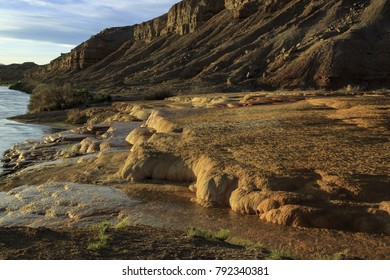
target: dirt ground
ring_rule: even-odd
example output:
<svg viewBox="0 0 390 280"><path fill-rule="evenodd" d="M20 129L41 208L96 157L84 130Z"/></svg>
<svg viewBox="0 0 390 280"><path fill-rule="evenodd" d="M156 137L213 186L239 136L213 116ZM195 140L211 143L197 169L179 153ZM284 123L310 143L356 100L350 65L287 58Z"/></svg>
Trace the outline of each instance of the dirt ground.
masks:
<svg viewBox="0 0 390 280"><path fill-rule="evenodd" d="M101 249L89 249L89 244L93 243L96 232L87 229L55 231L43 228L34 229L30 228L0 228L0 259L36 259L56 260L81 259L85 260L92 259L135 259L191 259L265 259L271 257L271 252L263 248L246 249L245 247L231 244L221 241L210 241L200 237L188 235L180 231L141 226L107 230L108 240L107 245Z"/></svg>

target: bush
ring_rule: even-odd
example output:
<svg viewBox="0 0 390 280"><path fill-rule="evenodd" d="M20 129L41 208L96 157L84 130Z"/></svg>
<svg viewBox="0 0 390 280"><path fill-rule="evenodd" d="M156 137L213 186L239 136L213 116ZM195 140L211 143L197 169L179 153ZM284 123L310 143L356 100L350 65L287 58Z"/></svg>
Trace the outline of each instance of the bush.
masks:
<svg viewBox="0 0 390 280"><path fill-rule="evenodd" d="M98 251L106 248L108 244L107 244L110 237L110 236L107 232L111 226L112 225L108 222L102 222L100 223L92 226L91 229L96 232L95 238L89 243L87 249L92 250Z"/></svg>
<svg viewBox="0 0 390 280"><path fill-rule="evenodd" d="M86 89L77 89L73 88L70 84L66 84L62 86L57 85L53 84L39 84L33 91L30 98L30 102L28 108L31 113L37 112L59 110L89 105L94 103L98 103L111 101L111 97L109 94L101 93L93 95Z"/></svg>
<svg viewBox="0 0 390 280"><path fill-rule="evenodd" d="M348 84L345 89L345 92L351 94L359 93L361 91L361 87L357 85L354 85Z"/></svg>
<svg viewBox="0 0 390 280"><path fill-rule="evenodd" d="M187 233L189 236L193 236L202 237L210 241L224 241L228 239L230 235L230 231L227 229L221 229L218 231L214 231L202 228L196 227L189 227L191 228L187 228Z"/></svg>
<svg viewBox="0 0 390 280"><path fill-rule="evenodd" d="M96 93L98 94L92 95L91 103L96 104L94 103L98 103L111 102L112 100L112 98L110 94L104 93Z"/></svg>
<svg viewBox="0 0 390 280"><path fill-rule="evenodd" d="M25 82L18 82L14 84L12 84L9 88L9 89L22 91L26 93L31 94L33 90L39 83L35 81L29 80L31 81Z"/></svg>
<svg viewBox="0 0 390 280"><path fill-rule="evenodd" d="M167 98L171 97L175 95L171 88L170 88L166 86L159 86L161 87L149 88L147 91L144 95L144 99L147 100L163 100L166 98Z"/></svg>
<svg viewBox="0 0 390 280"><path fill-rule="evenodd" d="M72 109L68 111L67 116L67 122L71 123L72 124L84 124L87 122L89 118L88 118L86 110L80 109Z"/></svg>

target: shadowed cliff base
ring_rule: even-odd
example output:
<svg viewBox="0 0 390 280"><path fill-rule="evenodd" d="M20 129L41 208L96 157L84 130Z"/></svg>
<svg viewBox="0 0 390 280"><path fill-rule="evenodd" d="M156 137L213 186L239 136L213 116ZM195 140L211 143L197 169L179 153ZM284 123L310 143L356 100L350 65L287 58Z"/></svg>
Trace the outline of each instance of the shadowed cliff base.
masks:
<svg viewBox="0 0 390 280"><path fill-rule="evenodd" d="M14 64L6 65L0 64L0 84L9 85L10 85L14 84L23 79L24 75L31 70L34 69L38 68L38 65L34 63L30 62L25 62L27 63L19 64Z"/></svg>
<svg viewBox="0 0 390 280"><path fill-rule="evenodd" d="M322 1L252 0L184 0L173 6L168 13L150 21L135 26L106 29L78 46L69 53L62 55L47 65L30 72L23 81L24 85L39 82L71 83L97 91L114 90L116 95L127 95L144 96L151 90L168 90L173 94L195 92L233 91L278 88L343 88L349 85L360 89L389 87L390 68L390 3L385 0L361 0L357 1L343 0Z"/></svg>

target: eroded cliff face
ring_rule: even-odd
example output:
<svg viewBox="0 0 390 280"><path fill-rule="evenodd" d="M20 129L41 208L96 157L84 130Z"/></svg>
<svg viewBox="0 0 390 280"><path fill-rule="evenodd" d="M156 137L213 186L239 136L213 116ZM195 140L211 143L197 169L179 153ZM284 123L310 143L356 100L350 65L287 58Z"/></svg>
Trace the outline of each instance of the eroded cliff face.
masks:
<svg viewBox="0 0 390 280"><path fill-rule="evenodd" d="M134 29L134 37L135 41L147 42L148 44L153 39L165 35L183 35L194 32L197 29L218 13L225 9L225 0L219 0L214 1L208 0L187 0L175 4L168 12L168 13L146 22L136 25Z"/></svg>
<svg viewBox="0 0 390 280"><path fill-rule="evenodd" d="M166 14L162 16L154 19L150 21L145 22L135 26L134 33L134 37L136 41L141 41L150 42L153 38L158 37L167 33L167 27L166 29L168 18Z"/></svg>
<svg viewBox="0 0 390 280"><path fill-rule="evenodd" d="M85 69L94 64L100 61L116 50L125 42L132 39L134 34L134 29L133 25L128 27L108 28L95 35L91 36L91 38L74 48L68 53L64 53L59 57L50 62L47 66L44 66L37 71L29 73L27 76L30 78L39 78L44 79L58 74L62 72L77 71Z"/></svg>
<svg viewBox="0 0 390 280"><path fill-rule="evenodd" d="M168 33L170 33L182 35L193 32L199 27L225 8L225 0L186 0L174 5L168 12L168 21L167 25Z"/></svg>
<svg viewBox="0 0 390 280"><path fill-rule="evenodd" d="M114 88L131 93L136 89L146 89L162 83L174 90L232 90L274 88L320 88L341 88L350 85L364 87L389 87L390 73L390 22L389 1L351 0L314 1L296 0L220 0L216 1L200 0L185 0L174 5L165 15L133 27L116 28L100 33L74 49L71 53L54 60L47 68L34 73L36 80L70 80L74 83L95 87L99 80L99 87Z"/></svg>
<svg viewBox="0 0 390 280"><path fill-rule="evenodd" d="M136 42L143 42L148 43L153 39L157 37L169 34L176 34L183 35L193 32L200 26L219 12L225 8L225 0L219 0L215 1L207 0L186 0L174 5L168 13L146 22L134 26L115 28L109 28L93 36L88 40L78 46L69 53L65 53L50 63L47 68L35 73L39 77L43 77L50 72L82 70L101 61L113 52L119 49L125 42L133 40Z"/></svg>

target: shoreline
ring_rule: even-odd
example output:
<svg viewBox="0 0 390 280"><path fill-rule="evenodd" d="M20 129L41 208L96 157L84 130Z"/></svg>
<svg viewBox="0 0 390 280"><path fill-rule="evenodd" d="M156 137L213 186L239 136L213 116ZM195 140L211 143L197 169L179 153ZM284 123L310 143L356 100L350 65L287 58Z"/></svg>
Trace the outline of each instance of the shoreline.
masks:
<svg viewBox="0 0 390 280"><path fill-rule="evenodd" d="M35 113L30 113L9 117L6 119L26 124L32 124L49 126L55 128L67 130L72 129L78 127L77 125L74 125L67 122L67 110L60 110L56 111L45 112Z"/></svg>

